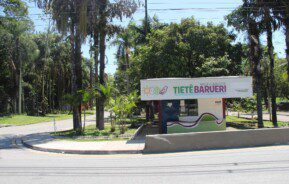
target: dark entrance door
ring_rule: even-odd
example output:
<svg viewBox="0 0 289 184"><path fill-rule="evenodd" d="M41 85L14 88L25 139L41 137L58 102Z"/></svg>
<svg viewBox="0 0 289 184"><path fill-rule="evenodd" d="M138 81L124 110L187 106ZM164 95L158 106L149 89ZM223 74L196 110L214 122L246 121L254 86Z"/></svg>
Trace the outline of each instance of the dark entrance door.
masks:
<svg viewBox="0 0 289 184"><path fill-rule="evenodd" d="M162 123L162 133L166 134L167 132L167 122L172 121L179 121L180 103L180 101L178 100L167 100L165 101L161 101L161 105L162 117L161 119Z"/></svg>

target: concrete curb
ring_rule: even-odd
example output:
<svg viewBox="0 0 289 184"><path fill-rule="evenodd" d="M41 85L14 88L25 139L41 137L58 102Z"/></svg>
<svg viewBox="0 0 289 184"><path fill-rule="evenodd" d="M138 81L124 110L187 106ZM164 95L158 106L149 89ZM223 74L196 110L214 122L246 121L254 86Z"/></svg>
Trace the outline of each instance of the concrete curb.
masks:
<svg viewBox="0 0 289 184"><path fill-rule="evenodd" d="M233 131L207 132L189 133L179 134L157 135L150 135L146 137L145 147L143 152L146 153L178 152L187 151L208 150L240 148L265 146L280 145L289 144L289 128L278 128L276 129L267 129L249 130Z"/></svg>
<svg viewBox="0 0 289 184"><path fill-rule="evenodd" d="M12 127L12 125L0 124L0 128Z"/></svg>
<svg viewBox="0 0 289 184"><path fill-rule="evenodd" d="M134 135L130 140L134 140L141 132L143 129L145 125L143 123L137 130L135 134Z"/></svg>
<svg viewBox="0 0 289 184"><path fill-rule="evenodd" d="M26 147L27 148L38 151L53 153L68 154L75 154L92 155L104 155L121 154L142 154L142 150L105 150L67 150L48 148L44 148L36 146L31 145L27 143L21 138L20 137L22 145Z"/></svg>

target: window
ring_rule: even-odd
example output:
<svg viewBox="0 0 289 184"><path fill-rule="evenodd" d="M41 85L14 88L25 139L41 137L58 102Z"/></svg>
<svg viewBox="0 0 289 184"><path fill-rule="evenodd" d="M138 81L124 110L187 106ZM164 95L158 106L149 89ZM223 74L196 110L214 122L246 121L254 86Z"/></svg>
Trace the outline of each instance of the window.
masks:
<svg viewBox="0 0 289 184"><path fill-rule="evenodd" d="M198 102L195 98L194 100L181 100L180 103L180 116L198 116Z"/></svg>

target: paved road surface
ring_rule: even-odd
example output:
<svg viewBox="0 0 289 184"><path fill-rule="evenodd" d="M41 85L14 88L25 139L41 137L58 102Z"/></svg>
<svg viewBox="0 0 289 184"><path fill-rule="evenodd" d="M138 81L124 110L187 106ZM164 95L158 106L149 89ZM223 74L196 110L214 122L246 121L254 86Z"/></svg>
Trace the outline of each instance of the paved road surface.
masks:
<svg viewBox="0 0 289 184"><path fill-rule="evenodd" d="M289 146L281 146L239 149L191 152L171 154L147 155L127 155L101 156L71 155L53 154L34 151L12 144L11 138L17 134L37 133L44 130L45 124L41 124L22 127L4 128L0 128L0 184L38 184L43 183L66 184L77 183L81 184L98 183L112 184L121 183L127 184L144 183L152 184L169 183L202 183L211 184L215 183L234 184L252 183L257 184L288 183L289 179Z"/></svg>

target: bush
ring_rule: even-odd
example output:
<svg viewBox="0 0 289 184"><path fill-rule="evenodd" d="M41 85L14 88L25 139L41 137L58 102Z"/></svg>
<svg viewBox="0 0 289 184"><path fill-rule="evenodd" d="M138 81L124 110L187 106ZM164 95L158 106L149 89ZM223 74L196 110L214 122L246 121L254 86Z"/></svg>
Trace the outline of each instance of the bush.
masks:
<svg viewBox="0 0 289 184"><path fill-rule="evenodd" d="M123 126L123 123L122 123L119 128L120 128L120 134L124 134L127 130L127 128L124 124Z"/></svg>
<svg viewBox="0 0 289 184"><path fill-rule="evenodd" d="M114 124L112 124L110 128L110 132L115 132L116 128Z"/></svg>

